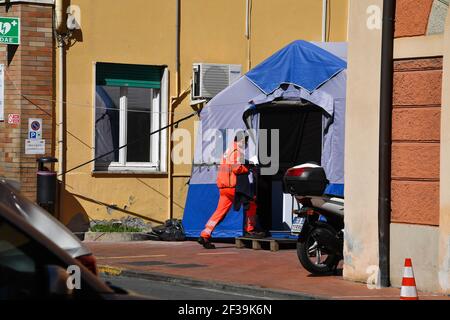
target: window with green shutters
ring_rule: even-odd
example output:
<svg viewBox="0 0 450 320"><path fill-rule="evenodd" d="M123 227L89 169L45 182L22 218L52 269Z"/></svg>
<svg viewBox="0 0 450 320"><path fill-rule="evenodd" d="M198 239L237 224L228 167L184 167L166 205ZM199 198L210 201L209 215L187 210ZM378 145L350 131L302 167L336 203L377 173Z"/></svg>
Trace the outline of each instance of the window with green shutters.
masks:
<svg viewBox="0 0 450 320"><path fill-rule="evenodd" d="M156 131L167 123L166 105L167 87L164 67L154 66L105 63L96 63L95 88L96 100L95 113L95 156L100 158L96 162L95 167L96 171L149 171L165 171L165 131L150 135L150 132Z"/></svg>
<svg viewBox="0 0 450 320"><path fill-rule="evenodd" d="M161 83L163 68L158 66L133 65L127 64L97 63L96 68L96 81L97 85L102 86L127 87L157 89L161 89Z"/></svg>

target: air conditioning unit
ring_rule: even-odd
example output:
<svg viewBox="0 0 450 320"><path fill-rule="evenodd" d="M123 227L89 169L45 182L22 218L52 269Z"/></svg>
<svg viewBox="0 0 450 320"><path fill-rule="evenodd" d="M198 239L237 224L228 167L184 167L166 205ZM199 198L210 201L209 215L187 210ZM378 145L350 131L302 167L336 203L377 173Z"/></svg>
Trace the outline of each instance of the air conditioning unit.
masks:
<svg viewBox="0 0 450 320"><path fill-rule="evenodd" d="M193 75L191 95L191 100L197 100L210 99L212 98L224 89L240 78L242 67L241 65L225 64L199 63L193 63Z"/></svg>

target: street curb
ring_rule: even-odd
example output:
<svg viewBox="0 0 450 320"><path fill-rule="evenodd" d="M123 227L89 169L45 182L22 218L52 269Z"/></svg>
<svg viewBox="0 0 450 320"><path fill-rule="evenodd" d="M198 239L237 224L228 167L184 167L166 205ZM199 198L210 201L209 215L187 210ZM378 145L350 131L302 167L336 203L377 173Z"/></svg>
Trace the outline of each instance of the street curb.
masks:
<svg viewBox="0 0 450 320"><path fill-rule="evenodd" d="M110 276L119 276L144 279L154 281L158 281L194 287L218 290L224 292L228 292L252 295L274 299L287 300L329 300L329 298L304 293L266 288L256 286L219 282L204 280L199 280L186 277L170 275L161 273L151 272L136 271L104 265L102 265L98 267L99 273L103 273Z"/></svg>

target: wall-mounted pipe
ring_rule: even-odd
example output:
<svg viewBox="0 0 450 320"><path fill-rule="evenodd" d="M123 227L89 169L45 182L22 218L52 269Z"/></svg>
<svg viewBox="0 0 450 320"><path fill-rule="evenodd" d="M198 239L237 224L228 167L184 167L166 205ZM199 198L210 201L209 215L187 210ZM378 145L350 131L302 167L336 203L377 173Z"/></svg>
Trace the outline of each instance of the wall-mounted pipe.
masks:
<svg viewBox="0 0 450 320"><path fill-rule="evenodd" d="M63 41L59 41L58 48L59 63L58 78L58 125L58 149L59 155L58 176L60 176L63 182L65 177L63 173L65 172L64 146L65 145L64 134L65 129L64 116L65 112L64 107L63 97L64 93L64 57L64 45Z"/></svg>
<svg viewBox="0 0 450 320"><path fill-rule="evenodd" d="M381 67L380 106L380 126L379 149L379 196L378 201L379 213L378 218L379 240L379 262L381 286L386 287L390 286L390 234L391 212L391 169L392 125L393 84L393 56L396 0L384 0L383 5L383 15Z"/></svg>
<svg viewBox="0 0 450 320"><path fill-rule="evenodd" d="M251 20L252 4L252 0L246 0L246 11L245 32L245 36L247 40L247 68L248 72L250 70L252 66L251 61Z"/></svg>
<svg viewBox="0 0 450 320"><path fill-rule="evenodd" d="M64 42L63 38L60 34L62 30L64 23L65 12L63 6L63 0L55 0L55 29L57 37L56 41L57 41L59 53L59 64L58 85L59 89L58 94L58 119L59 132L58 135L58 145L59 155L58 176L61 176L61 180L64 181L64 176L62 175L64 171L64 162L65 164L64 155L64 132L65 128L64 121L64 105L63 101L64 89Z"/></svg>
<svg viewBox="0 0 450 320"><path fill-rule="evenodd" d="M322 0L322 42L326 42L327 40L327 24L328 18L327 20L328 14L328 0Z"/></svg>
<svg viewBox="0 0 450 320"><path fill-rule="evenodd" d="M61 35L65 20L65 14L63 0L55 0L54 22L55 34L58 50L58 64L59 68L58 73L58 98L57 102L58 106L58 158L59 158L58 165L58 175L61 179L59 194L59 208L58 217L61 218L61 214L63 209L62 196L65 180L65 141L64 137L65 131L65 125L64 120L65 116L64 99L64 88L65 84L64 79L64 73L65 67L64 56L65 44L63 36Z"/></svg>
<svg viewBox="0 0 450 320"><path fill-rule="evenodd" d="M181 4L181 0L176 0L176 96L179 97L180 93L180 41L180 26L181 18L180 13L181 7L180 9Z"/></svg>
<svg viewBox="0 0 450 320"><path fill-rule="evenodd" d="M245 36L248 40L250 33L250 26L249 22L250 22L249 16L250 10L250 0L246 0L246 12L245 29Z"/></svg>
<svg viewBox="0 0 450 320"><path fill-rule="evenodd" d="M55 3L55 27L56 31L61 31L62 28L64 24L64 15L63 4L63 0L56 0Z"/></svg>
<svg viewBox="0 0 450 320"><path fill-rule="evenodd" d="M175 0L176 2L176 45L175 43L176 48L175 67L176 71L175 78L175 85L176 97L172 97L171 101L169 102L168 119L169 124L168 133L168 144L167 171L168 175L167 194L167 218L172 220L173 216L173 170L172 157L171 159L173 145L171 137L172 137L173 129L172 125L174 117L173 113L175 108L174 107L174 103L178 102L180 95L180 85L181 81L180 72L180 34L181 28L180 24L181 20L181 0Z"/></svg>

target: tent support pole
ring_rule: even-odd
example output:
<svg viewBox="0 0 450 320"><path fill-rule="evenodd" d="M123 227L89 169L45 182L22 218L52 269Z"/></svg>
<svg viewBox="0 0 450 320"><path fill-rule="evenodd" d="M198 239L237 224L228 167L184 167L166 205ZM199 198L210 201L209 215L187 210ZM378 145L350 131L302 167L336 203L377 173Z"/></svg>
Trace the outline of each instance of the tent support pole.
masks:
<svg viewBox="0 0 450 320"><path fill-rule="evenodd" d="M379 149L379 186L378 205L379 209L378 216L379 250L380 285L384 287L390 286L390 233L391 211L391 167L392 123L393 83L393 64L394 26L396 2L395 0L384 0L383 7L382 49L380 97L380 126Z"/></svg>

